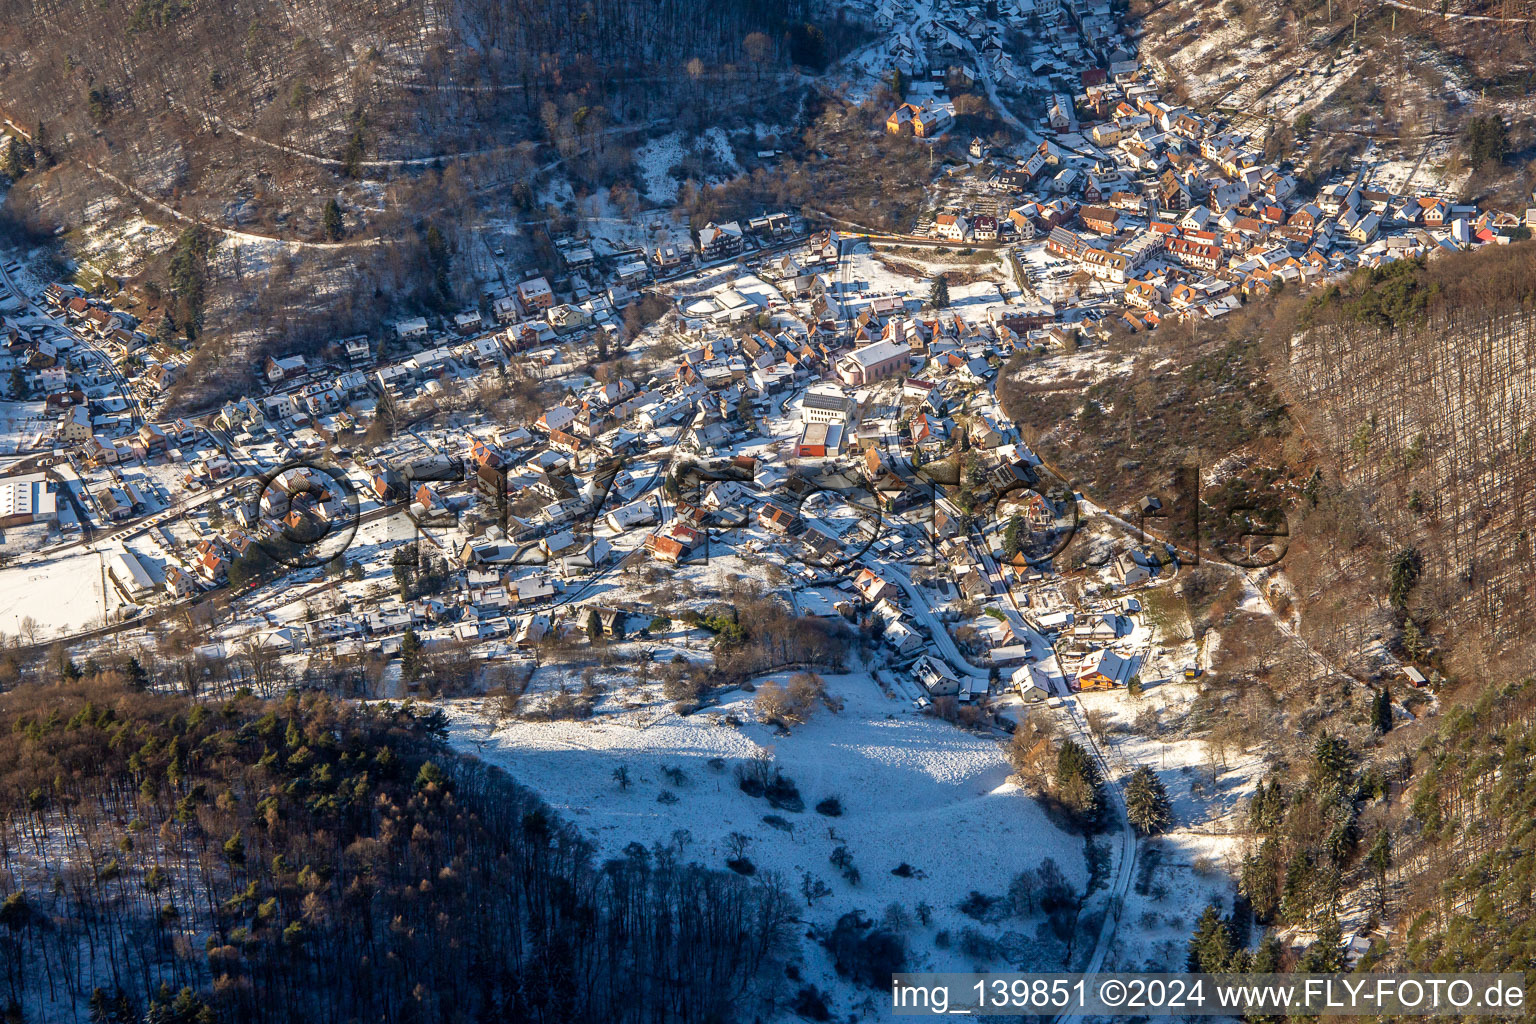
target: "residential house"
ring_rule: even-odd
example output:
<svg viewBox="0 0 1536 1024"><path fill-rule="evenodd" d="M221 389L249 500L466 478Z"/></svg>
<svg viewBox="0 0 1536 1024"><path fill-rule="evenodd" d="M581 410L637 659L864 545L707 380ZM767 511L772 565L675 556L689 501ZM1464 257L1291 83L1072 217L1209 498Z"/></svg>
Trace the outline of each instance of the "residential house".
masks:
<svg viewBox="0 0 1536 1024"><path fill-rule="evenodd" d="M1183 237L1169 239L1166 245L1166 252L1173 261L1188 266L1207 271L1215 271L1220 267L1223 255L1219 246L1203 243Z"/></svg>
<svg viewBox="0 0 1536 1024"><path fill-rule="evenodd" d="M884 579L866 567L860 571L853 581L853 586L865 600L873 604L885 598L896 600L900 594L899 588Z"/></svg>
<svg viewBox="0 0 1536 1024"><path fill-rule="evenodd" d="M554 293L545 277L539 276L520 283L517 287L517 296L526 312L533 314L550 309L554 304Z"/></svg>
<svg viewBox="0 0 1536 1024"><path fill-rule="evenodd" d="M918 657L912 668L913 676L924 688L930 697L956 696L960 693L961 685L959 678L942 660L928 653L924 653Z"/></svg>
<svg viewBox="0 0 1536 1024"><path fill-rule="evenodd" d="M709 223L698 232L698 250L701 258L708 260L723 258L741 252L745 243L743 231L737 222L732 221L722 224Z"/></svg>
<svg viewBox="0 0 1536 1024"><path fill-rule="evenodd" d="M959 213L943 213L936 216L934 232L937 236L956 241L961 241L969 237L971 230L970 223L964 215Z"/></svg>
<svg viewBox="0 0 1536 1024"><path fill-rule="evenodd" d="M280 359L268 357L264 369L269 382L276 383L300 375L305 371L306 365L305 358L301 355L294 355Z"/></svg>
<svg viewBox="0 0 1536 1024"><path fill-rule="evenodd" d="M395 334L401 340L418 340L423 339L427 336L429 328L426 320L423 316L400 321L395 324Z"/></svg>
<svg viewBox="0 0 1536 1024"><path fill-rule="evenodd" d="M804 527L804 523L798 512L770 501L759 510L758 517L759 524L772 532L782 535L791 535L799 533Z"/></svg>
<svg viewBox="0 0 1536 1024"><path fill-rule="evenodd" d="M1076 690L1098 690L1127 686L1134 672L1136 657L1123 655L1108 648L1093 651L1080 665L1075 676Z"/></svg>
<svg viewBox="0 0 1536 1024"><path fill-rule="evenodd" d="M474 334L482 330L484 326L483 317L478 309L471 309L455 314L454 318L455 330L461 335L469 335Z"/></svg>

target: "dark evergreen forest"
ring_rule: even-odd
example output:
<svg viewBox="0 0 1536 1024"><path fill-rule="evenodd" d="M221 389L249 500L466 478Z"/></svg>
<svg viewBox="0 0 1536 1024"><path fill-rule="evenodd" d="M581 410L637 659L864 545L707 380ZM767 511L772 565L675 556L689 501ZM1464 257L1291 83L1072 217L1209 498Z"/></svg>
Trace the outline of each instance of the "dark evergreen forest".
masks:
<svg viewBox="0 0 1536 1024"><path fill-rule="evenodd" d="M688 863L685 846L628 848L621 858L600 862L587 842L505 774L448 752L441 713L407 705L354 705L313 694L266 703L248 694L208 704L130 689L107 673L64 686L23 686L0 700L0 1006L21 1021L726 1021L752 1018L775 994L795 909L774 877L747 879Z"/></svg>

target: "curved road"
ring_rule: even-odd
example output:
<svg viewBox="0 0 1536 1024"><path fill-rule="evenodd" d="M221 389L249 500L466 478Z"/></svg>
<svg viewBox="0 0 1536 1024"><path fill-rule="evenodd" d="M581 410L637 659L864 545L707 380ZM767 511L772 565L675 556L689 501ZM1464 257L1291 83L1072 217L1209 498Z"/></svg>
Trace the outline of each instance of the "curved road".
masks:
<svg viewBox="0 0 1536 1024"><path fill-rule="evenodd" d="M1093 755L1104 778L1103 789L1118 829L1116 853L1109 882L1102 898L1104 914L1092 953L1078 970L1084 973L1095 973L1101 971L1115 937L1126 897L1132 885L1137 847L1136 835L1129 821L1119 781L1110 775L1110 767L1099 745L1080 718L1075 701L1063 704L1067 718L1080 740ZM1056 1017L1053 1024L1066 1024L1067 1014Z"/></svg>

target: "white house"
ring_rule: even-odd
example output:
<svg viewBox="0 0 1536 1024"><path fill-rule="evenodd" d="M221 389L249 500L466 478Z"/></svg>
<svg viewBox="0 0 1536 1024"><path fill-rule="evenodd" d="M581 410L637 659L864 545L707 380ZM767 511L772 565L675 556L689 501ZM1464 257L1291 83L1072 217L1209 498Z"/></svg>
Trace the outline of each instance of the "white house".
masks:
<svg viewBox="0 0 1536 1024"><path fill-rule="evenodd" d="M400 321L395 324L395 332L397 337L402 340L411 340L425 338L428 332L428 325L426 320L423 316Z"/></svg>

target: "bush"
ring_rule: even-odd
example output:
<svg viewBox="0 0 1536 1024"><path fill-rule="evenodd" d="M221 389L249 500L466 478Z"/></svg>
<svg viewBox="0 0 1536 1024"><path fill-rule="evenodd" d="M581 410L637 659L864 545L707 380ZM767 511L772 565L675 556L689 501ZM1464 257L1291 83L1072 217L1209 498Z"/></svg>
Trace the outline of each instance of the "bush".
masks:
<svg viewBox="0 0 1536 1024"><path fill-rule="evenodd" d="M668 766L663 768L663 773L674 786L681 788L687 784L689 780L685 771L680 766Z"/></svg>
<svg viewBox="0 0 1536 1024"><path fill-rule="evenodd" d="M804 802L792 780L775 770L771 781L764 791L764 796L773 807L797 813L803 811Z"/></svg>
<svg viewBox="0 0 1536 1024"><path fill-rule="evenodd" d="M760 720L786 727L808 721L818 701L831 705L827 697L824 682L818 674L805 672L797 674L784 686L773 682L764 683L758 690L753 704Z"/></svg>
<svg viewBox="0 0 1536 1024"><path fill-rule="evenodd" d="M791 1010L798 1016L811 1021L822 1022L831 1020L831 1014L828 1008L825 995L812 984L800 989L791 1004Z"/></svg>
<svg viewBox="0 0 1536 1024"><path fill-rule="evenodd" d="M755 757L748 761L738 763L734 769L739 789L749 796L754 798L763 796L773 776L770 760L763 757Z"/></svg>
<svg viewBox="0 0 1536 1024"><path fill-rule="evenodd" d="M966 957L978 963L985 963L996 960L999 954L998 947L995 942L975 929L968 927L961 931L958 947Z"/></svg>
<svg viewBox="0 0 1536 1024"><path fill-rule="evenodd" d="M850 885L858 885L861 879L860 873L854 864L852 856L846 846L837 846L829 857L830 862L835 866Z"/></svg>
<svg viewBox="0 0 1536 1024"><path fill-rule="evenodd" d="M830 796L818 802L815 806L815 810L820 814L830 817L841 817L843 810L840 800L835 796Z"/></svg>
<svg viewBox="0 0 1536 1024"><path fill-rule="evenodd" d="M1077 910L1077 895L1071 883L1067 881L1052 858L1045 858L1037 869L1027 869L1015 876L1009 887L1007 897L1007 911L1015 917L1027 917L1039 913L1047 914L1053 933L1063 939L1070 935Z"/></svg>
<svg viewBox="0 0 1536 1024"><path fill-rule="evenodd" d="M704 688L703 681L692 673L680 670L674 666L668 666L663 672L662 694L666 700L685 705L696 704Z"/></svg>
<svg viewBox="0 0 1536 1024"><path fill-rule="evenodd" d="M868 988L883 990L889 986L891 974L904 971L906 950L904 941L900 936L885 929L875 927L860 911L853 911L840 918L824 944L832 956L838 974Z"/></svg>
<svg viewBox="0 0 1536 1024"><path fill-rule="evenodd" d="M1004 902L1002 898L987 895L974 890L957 906L961 913L978 921L993 921L1000 920L1002 915L999 911L1000 907Z"/></svg>
<svg viewBox="0 0 1536 1024"><path fill-rule="evenodd" d="M522 717L529 721L557 721L584 720L593 716L597 697L593 695L578 695L562 691L550 695L540 704L525 711Z"/></svg>

